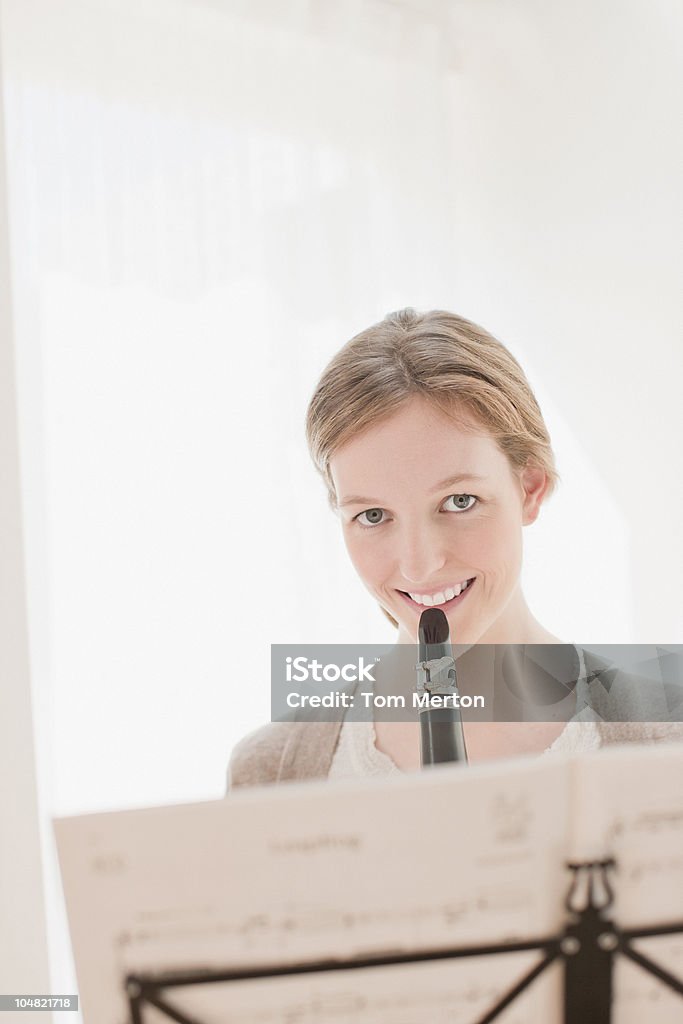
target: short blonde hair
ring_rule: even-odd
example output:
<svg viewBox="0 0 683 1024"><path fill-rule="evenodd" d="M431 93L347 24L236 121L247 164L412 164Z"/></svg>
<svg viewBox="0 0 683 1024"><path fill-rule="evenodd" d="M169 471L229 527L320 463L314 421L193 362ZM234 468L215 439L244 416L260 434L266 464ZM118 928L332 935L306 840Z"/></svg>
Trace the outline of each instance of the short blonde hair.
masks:
<svg viewBox="0 0 683 1024"><path fill-rule="evenodd" d="M459 411L465 412L489 433L517 472L531 463L544 469L548 480L546 498L553 492L559 479L548 432L537 401L521 367L505 346L481 327L455 314L439 310L420 313L411 308L392 313L348 341L325 368L310 401L306 418L306 436L311 456L326 485L330 504L335 510L337 498L329 464L335 452L357 435L399 410L404 401L418 394L446 415L456 418Z"/></svg>

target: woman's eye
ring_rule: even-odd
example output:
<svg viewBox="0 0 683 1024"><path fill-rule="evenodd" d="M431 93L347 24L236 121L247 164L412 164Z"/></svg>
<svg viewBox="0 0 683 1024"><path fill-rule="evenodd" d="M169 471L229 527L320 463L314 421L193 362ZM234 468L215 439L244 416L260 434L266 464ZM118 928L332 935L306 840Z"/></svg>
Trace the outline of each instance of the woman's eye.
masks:
<svg viewBox="0 0 683 1024"><path fill-rule="evenodd" d="M477 500L475 496L467 494L454 494L456 495L451 495L445 500L448 502L453 501L453 506L447 511L466 511L473 507Z"/></svg>
<svg viewBox="0 0 683 1024"><path fill-rule="evenodd" d="M365 528L380 525L383 520L381 518L383 515L383 510L379 508L375 508L366 510L354 518ZM366 521L362 521L362 517L366 517Z"/></svg>

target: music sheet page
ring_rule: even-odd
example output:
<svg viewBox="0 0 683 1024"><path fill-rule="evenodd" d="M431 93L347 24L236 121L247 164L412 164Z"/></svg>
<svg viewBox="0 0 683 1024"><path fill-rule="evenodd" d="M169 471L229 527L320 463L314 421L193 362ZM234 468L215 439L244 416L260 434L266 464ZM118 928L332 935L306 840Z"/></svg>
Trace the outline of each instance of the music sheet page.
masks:
<svg viewBox="0 0 683 1024"><path fill-rule="evenodd" d="M612 917L623 928L683 922L683 750L679 743L644 747L628 745L581 758L573 764L572 825L571 860L615 859L613 878L615 897ZM615 965L615 989L614 1024L679 1024L683 1018L683 999L630 961L618 955ZM683 978L683 934L634 940L634 947L678 976Z"/></svg>
<svg viewBox="0 0 683 1024"><path fill-rule="evenodd" d="M59 819L55 824L83 1006L88 1024L123 1024L129 1015L122 982L128 971L166 975L180 970L234 968L502 943L552 935L563 921L570 808L570 763L563 759L526 758L482 767L444 766L398 778L298 783L237 792L222 801ZM478 959L435 961L168 989L168 1000L206 1024L339 1024L352 1019L363 1024L470 1024L541 957L536 951ZM506 1024L560 1023L559 970L555 966L500 1019ZM168 1020L165 1014L146 1012L145 1021Z"/></svg>

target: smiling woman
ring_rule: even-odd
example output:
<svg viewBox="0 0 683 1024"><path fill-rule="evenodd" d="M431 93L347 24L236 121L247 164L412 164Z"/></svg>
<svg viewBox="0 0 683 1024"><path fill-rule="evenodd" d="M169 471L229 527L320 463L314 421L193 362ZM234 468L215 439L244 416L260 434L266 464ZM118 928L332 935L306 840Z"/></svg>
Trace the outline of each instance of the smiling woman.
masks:
<svg viewBox="0 0 683 1024"><path fill-rule="evenodd" d="M347 548L361 579L399 630L399 642L415 642L421 606L439 605L461 642L558 642L531 615L520 588L521 527L533 522L558 481L551 444L538 403L519 364L503 345L482 328L452 313L437 311L420 314L410 308L390 315L349 342L326 368L310 404L307 419L307 436L312 456L326 484L330 504L342 517Z"/></svg>
<svg viewBox="0 0 683 1024"><path fill-rule="evenodd" d="M393 415L346 444L331 457L330 464L347 550L361 580L399 630L399 642L416 643L418 620L425 606L439 606L448 617L452 634L462 643L542 643L559 642L532 617L521 589L522 527L536 520L549 480L544 468L532 462L516 471L482 424L456 406L449 416L434 407L427 396L413 395ZM445 465L456 469L447 479L439 480ZM350 491L370 492L372 483L375 498L363 498ZM449 487L469 488L449 493Z"/></svg>
<svg viewBox="0 0 683 1024"><path fill-rule="evenodd" d="M305 430L311 455L326 485L330 507L340 519L347 550L360 579L397 630L397 644L416 644L420 617L425 607L439 607L445 614L458 644L562 644L532 615L521 586L523 528L534 522L558 481L552 447L541 411L521 366L504 346L478 325L444 310L421 313L405 308L349 340L325 369L309 404ZM233 752L228 785L255 784L299 778L379 774L420 769L418 722L377 719L373 722L278 722L245 737ZM613 722L608 729L589 721L465 722L470 762L557 749L594 749L604 742L660 737ZM567 645L576 668L572 680L575 691L600 678L601 667L584 650ZM667 739L681 732L675 727L662 733Z"/></svg>

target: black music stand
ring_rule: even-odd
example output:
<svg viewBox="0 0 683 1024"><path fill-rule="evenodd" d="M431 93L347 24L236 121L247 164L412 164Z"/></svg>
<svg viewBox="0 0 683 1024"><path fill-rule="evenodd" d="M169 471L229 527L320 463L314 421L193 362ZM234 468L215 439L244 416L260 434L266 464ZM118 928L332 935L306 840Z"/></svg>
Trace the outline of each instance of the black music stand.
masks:
<svg viewBox="0 0 683 1024"><path fill-rule="evenodd" d="M683 933L683 921L660 926L621 929L608 915L614 896L609 874L616 862L611 860L566 864L573 877L564 903L569 916L562 932L548 938L506 944L455 949L436 949L404 954L378 955L341 961L329 960L282 966L275 965L210 972L197 970L154 975L130 974L124 979L132 1024L144 1024L145 1005L156 1008L178 1024L202 1024L166 1000L165 990L188 986L340 970L348 970L477 956L491 956L537 949L543 956L494 1006L473 1024L490 1024L556 960L564 961L564 1024L611 1024L613 962L617 953L625 956L683 997L683 981L631 946L633 939Z"/></svg>

